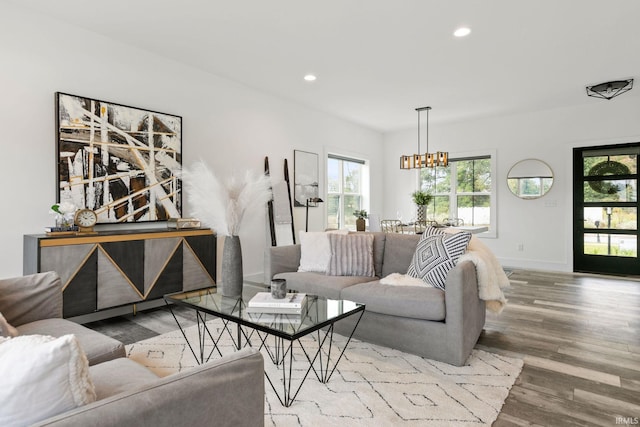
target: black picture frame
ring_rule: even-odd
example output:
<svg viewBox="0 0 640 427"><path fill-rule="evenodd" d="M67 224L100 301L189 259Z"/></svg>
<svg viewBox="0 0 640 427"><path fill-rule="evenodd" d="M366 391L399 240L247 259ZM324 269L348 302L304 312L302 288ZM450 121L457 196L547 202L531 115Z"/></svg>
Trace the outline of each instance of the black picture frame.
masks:
<svg viewBox="0 0 640 427"><path fill-rule="evenodd" d="M56 168L57 202L72 202L78 209L85 208L94 210L98 216L98 223L133 223L161 221L182 216L182 184L179 177L182 166L182 117L164 113L56 91L55 98L56 114Z"/></svg>
<svg viewBox="0 0 640 427"><path fill-rule="evenodd" d="M304 207L307 205L306 201L310 198L317 198L319 195L318 154L299 150L294 150L294 207Z"/></svg>

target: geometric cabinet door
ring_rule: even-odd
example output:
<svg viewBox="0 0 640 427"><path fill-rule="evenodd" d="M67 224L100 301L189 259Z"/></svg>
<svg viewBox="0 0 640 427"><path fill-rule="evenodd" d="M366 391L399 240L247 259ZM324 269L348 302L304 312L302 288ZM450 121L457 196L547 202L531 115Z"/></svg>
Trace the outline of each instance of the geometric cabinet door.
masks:
<svg viewBox="0 0 640 427"><path fill-rule="evenodd" d="M192 229L188 230L141 230L137 232L103 232L97 235L56 238L40 235L25 235L25 273L55 270L60 275L63 286L63 317L73 317L109 308L161 298L167 293L192 290L215 286L216 268L216 236L208 229Z"/></svg>

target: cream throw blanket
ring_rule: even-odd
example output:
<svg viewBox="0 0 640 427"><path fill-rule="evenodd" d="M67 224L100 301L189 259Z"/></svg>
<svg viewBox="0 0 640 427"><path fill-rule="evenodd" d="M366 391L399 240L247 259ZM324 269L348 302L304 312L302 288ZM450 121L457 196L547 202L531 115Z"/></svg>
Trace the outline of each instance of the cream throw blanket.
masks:
<svg viewBox="0 0 640 427"><path fill-rule="evenodd" d="M487 309L496 313L500 313L503 309L507 301L503 294L502 289L510 286L510 282L498 260L489 248L483 243L476 236L472 236L466 251L456 262L471 261L476 267L479 294L479 298L485 301ZM400 286L432 286L420 279L401 274L394 273L387 276L380 281L381 284Z"/></svg>
<svg viewBox="0 0 640 427"><path fill-rule="evenodd" d="M469 261L473 262L476 267L479 294L479 298L485 301L487 309L496 313L500 313L503 309L507 301L503 294L502 289L509 287L510 283L501 265L491 250L476 236L472 236L466 252L458 259L458 262Z"/></svg>

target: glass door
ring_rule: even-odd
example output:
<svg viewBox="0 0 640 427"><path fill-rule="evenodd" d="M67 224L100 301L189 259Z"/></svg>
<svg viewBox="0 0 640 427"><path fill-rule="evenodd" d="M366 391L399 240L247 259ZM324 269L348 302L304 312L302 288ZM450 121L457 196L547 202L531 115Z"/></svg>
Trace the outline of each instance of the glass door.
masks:
<svg viewBox="0 0 640 427"><path fill-rule="evenodd" d="M640 143L622 145L584 148L574 148L574 271L626 275L640 275L640 264L638 256L638 155L640 151Z"/></svg>

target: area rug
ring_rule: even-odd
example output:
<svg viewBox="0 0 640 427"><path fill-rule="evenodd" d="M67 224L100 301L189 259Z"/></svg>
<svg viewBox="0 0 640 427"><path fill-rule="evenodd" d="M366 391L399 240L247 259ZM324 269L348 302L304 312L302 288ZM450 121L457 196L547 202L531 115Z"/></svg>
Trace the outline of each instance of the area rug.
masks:
<svg viewBox="0 0 640 427"><path fill-rule="evenodd" d="M522 368L523 361L479 350L473 351L465 366L457 367L353 339L328 383L320 383L311 371L292 406L283 407L265 379L265 426L448 426L490 426L497 417L508 394ZM146 366L161 377L192 367L197 364L181 332L177 330L127 346L127 356ZM308 366L304 354L295 345L294 381L302 377ZM272 380L281 380L281 375L264 351L265 369ZM223 333L222 354L234 352L230 338ZM192 343L197 343L197 327L193 326L184 330ZM223 326L219 319L208 323L210 330L219 332ZM334 334L334 344L341 350L347 339ZM306 338L302 341L306 347L315 345L315 338Z"/></svg>

